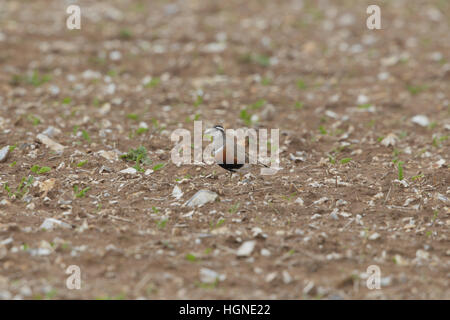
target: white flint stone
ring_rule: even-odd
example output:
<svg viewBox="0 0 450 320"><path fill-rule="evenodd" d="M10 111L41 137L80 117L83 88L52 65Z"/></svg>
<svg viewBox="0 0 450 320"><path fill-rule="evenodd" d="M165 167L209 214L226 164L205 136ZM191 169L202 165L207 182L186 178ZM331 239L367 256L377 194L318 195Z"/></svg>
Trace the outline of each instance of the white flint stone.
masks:
<svg viewBox="0 0 450 320"><path fill-rule="evenodd" d="M0 162L2 162L6 161L6 159L9 153L10 146L6 146L1 149L0 150Z"/></svg>
<svg viewBox="0 0 450 320"><path fill-rule="evenodd" d="M172 196L177 199L179 199L183 196L183 192L181 190L178 186L175 186L172 192Z"/></svg>
<svg viewBox="0 0 450 320"><path fill-rule="evenodd" d="M120 173L125 174L129 174L133 175L137 173L137 170L134 168L130 167L128 168L127 168L123 170L120 171Z"/></svg>
<svg viewBox="0 0 450 320"><path fill-rule="evenodd" d="M185 206L192 207L196 206L198 207L202 206L207 203L212 202L214 202L218 196L216 193L208 190L200 190L190 198L184 205Z"/></svg>
<svg viewBox="0 0 450 320"><path fill-rule="evenodd" d="M245 241L239 248L236 253L238 257L246 257L251 255L255 247L256 243L256 241L252 240L250 241Z"/></svg>
<svg viewBox="0 0 450 320"><path fill-rule="evenodd" d="M423 115L416 115L410 120L414 123L419 125L423 127L427 127L430 123L430 122L427 116Z"/></svg>
<svg viewBox="0 0 450 320"><path fill-rule="evenodd" d="M50 230L58 226L63 228L67 228L67 229L71 228L71 225L62 221L52 218L46 218L39 228L42 229Z"/></svg>

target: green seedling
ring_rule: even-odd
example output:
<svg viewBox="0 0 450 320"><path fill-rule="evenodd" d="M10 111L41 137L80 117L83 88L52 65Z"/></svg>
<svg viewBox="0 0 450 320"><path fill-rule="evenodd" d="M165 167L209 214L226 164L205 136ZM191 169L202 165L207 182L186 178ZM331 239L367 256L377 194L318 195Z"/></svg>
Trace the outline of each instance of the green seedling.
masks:
<svg viewBox="0 0 450 320"><path fill-rule="evenodd" d="M299 110L303 109L304 107L304 103L300 102L296 102L295 104L295 108Z"/></svg>
<svg viewBox="0 0 450 320"><path fill-rule="evenodd" d="M400 181L404 179L404 175L403 166L404 162L400 161L397 162L398 174L398 180L400 180Z"/></svg>
<svg viewBox="0 0 450 320"><path fill-rule="evenodd" d="M162 163L159 164L155 165L152 169L153 171L157 171L161 169L166 165Z"/></svg>
<svg viewBox="0 0 450 320"><path fill-rule="evenodd" d="M160 229L164 229L168 221L168 219L161 219L161 220L157 222L157 227Z"/></svg>
<svg viewBox="0 0 450 320"><path fill-rule="evenodd" d="M136 128L136 133L137 135L141 135L147 132L148 132L149 129L148 128L140 127L137 129Z"/></svg>
<svg viewBox="0 0 450 320"><path fill-rule="evenodd" d="M240 203L239 202L235 204L228 210L228 212L233 214L236 213L240 206Z"/></svg>
<svg viewBox="0 0 450 320"><path fill-rule="evenodd" d="M33 165L30 170L34 173L39 174L43 174L47 173L51 171L51 168L49 167L41 167L37 165Z"/></svg>
<svg viewBox="0 0 450 320"><path fill-rule="evenodd" d="M77 162L77 167L82 167L88 163L88 160L84 160L80 161L78 164Z"/></svg>
<svg viewBox="0 0 450 320"><path fill-rule="evenodd" d="M263 99L261 99L259 100L254 103L250 105L250 108L254 110L260 109L262 107L266 104L266 101Z"/></svg>
<svg viewBox="0 0 450 320"><path fill-rule="evenodd" d="M196 107L200 106L203 102L203 97L199 95L197 95L196 101L194 103L194 107Z"/></svg>
<svg viewBox="0 0 450 320"><path fill-rule="evenodd" d="M28 118L29 121L35 126L40 124L41 120L37 117L33 115L29 115Z"/></svg>
<svg viewBox="0 0 450 320"><path fill-rule="evenodd" d="M127 118L133 120L137 121L139 119L139 115L138 114L130 113L131 114L127 114Z"/></svg>
<svg viewBox="0 0 450 320"><path fill-rule="evenodd" d="M252 122L251 119L251 114L246 110L248 109L242 109L240 113L240 119L248 126L250 126Z"/></svg>
<svg viewBox="0 0 450 320"><path fill-rule="evenodd" d="M273 81L269 78L266 77L261 80L261 84L266 86L271 84L272 82Z"/></svg>
<svg viewBox="0 0 450 320"><path fill-rule="evenodd" d="M31 186L34 179L31 175L27 178L23 177L20 183L15 192L12 191L8 184L9 183L4 183L4 188L7 192L9 197L13 197L14 196L19 199L20 199L26 194L27 194Z"/></svg>
<svg viewBox="0 0 450 320"><path fill-rule="evenodd" d="M191 262L196 262L197 260L196 256L194 254L188 253L186 256L186 260L187 260Z"/></svg>
<svg viewBox="0 0 450 320"><path fill-rule="evenodd" d="M81 198L85 197L86 193L90 190L90 187L86 187L86 188L80 190L78 186L79 185L74 185L73 189L75 194L76 199L77 198Z"/></svg>
<svg viewBox="0 0 450 320"><path fill-rule="evenodd" d="M301 90L303 90L307 88L307 86L305 82L305 81L300 79L300 80L297 81L297 87Z"/></svg>
<svg viewBox="0 0 450 320"><path fill-rule="evenodd" d="M51 76L49 75L40 75L38 71L34 71L32 75L32 76L27 78L27 83L31 84L36 87L41 85L51 80Z"/></svg>
<svg viewBox="0 0 450 320"><path fill-rule="evenodd" d="M160 78L156 77L154 78L153 78L145 84L145 87L148 88L152 88L158 86L160 82Z"/></svg>
<svg viewBox="0 0 450 320"><path fill-rule="evenodd" d="M82 136L84 140L86 140L89 144L91 141L91 139L89 134L86 130L82 130Z"/></svg>
<svg viewBox="0 0 450 320"><path fill-rule="evenodd" d="M121 29L119 33L119 38L123 40L128 40L132 38L132 34L130 30L126 29Z"/></svg>

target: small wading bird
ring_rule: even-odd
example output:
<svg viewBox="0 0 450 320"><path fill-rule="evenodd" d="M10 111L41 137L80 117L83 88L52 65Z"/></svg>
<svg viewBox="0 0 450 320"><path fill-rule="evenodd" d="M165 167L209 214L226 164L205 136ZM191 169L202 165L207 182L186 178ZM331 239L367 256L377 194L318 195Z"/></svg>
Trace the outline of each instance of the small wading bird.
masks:
<svg viewBox="0 0 450 320"><path fill-rule="evenodd" d="M249 156L247 152L245 152L245 147L244 145L245 158L241 160L238 156L237 144L233 144L234 148L234 152L227 152L227 136L224 129L221 125L215 125L214 127L206 130L204 135L209 135L213 137L215 142L214 155L214 159L217 164L224 169L230 172L230 179L233 173L237 173L241 176L251 170L252 165L249 160ZM268 168L268 166L261 162L257 161L256 165Z"/></svg>

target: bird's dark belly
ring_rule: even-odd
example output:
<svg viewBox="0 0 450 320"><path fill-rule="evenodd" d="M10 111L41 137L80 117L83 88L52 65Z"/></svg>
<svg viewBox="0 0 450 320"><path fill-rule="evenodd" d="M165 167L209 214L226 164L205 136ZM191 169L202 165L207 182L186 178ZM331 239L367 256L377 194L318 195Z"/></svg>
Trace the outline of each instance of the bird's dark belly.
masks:
<svg viewBox="0 0 450 320"><path fill-rule="evenodd" d="M243 167L245 165L243 164L230 164L222 163L224 164L219 164L219 166L226 170L233 172L235 172L235 170L237 170Z"/></svg>

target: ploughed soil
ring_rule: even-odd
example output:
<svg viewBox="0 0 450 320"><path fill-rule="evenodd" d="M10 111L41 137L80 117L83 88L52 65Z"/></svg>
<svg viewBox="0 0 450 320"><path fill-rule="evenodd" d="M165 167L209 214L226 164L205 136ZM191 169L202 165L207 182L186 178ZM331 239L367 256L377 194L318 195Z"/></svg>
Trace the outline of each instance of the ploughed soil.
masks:
<svg viewBox="0 0 450 320"><path fill-rule="evenodd" d="M449 170L450 90L450 4L445 1L380 1L382 30L369 30L366 25L368 1L259 1L77 1L81 9L81 30L66 29L66 4L60 1L0 1L0 148L10 146L0 169L0 299L55 299L423 299L450 298L450 174ZM275 175L260 175L256 166L247 177L231 176L217 165L175 165L171 160L171 133L179 127L193 131L194 120L203 121L203 130L218 123L228 128L280 129L279 162L280 169ZM218 194L216 200L197 208L184 205L198 191L204 189ZM70 290L66 285L68 266L80 267L81 290ZM368 268L373 265L380 267L380 289L368 289ZM140 148L139 163L120 156ZM63 222L47 228L41 226L48 217Z"/></svg>

